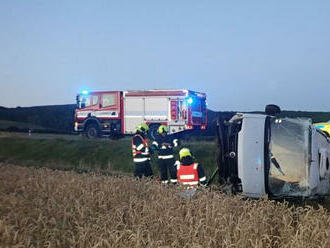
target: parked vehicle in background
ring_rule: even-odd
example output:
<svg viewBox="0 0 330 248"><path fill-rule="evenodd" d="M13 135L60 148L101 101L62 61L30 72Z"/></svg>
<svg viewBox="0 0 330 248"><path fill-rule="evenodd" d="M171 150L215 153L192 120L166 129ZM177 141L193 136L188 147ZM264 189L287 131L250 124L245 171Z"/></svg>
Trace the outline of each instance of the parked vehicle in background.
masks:
<svg viewBox="0 0 330 248"><path fill-rule="evenodd" d="M136 128L139 124L144 122L148 124L150 128L150 134L153 138L160 125L166 125L170 133L176 133L188 130L192 130L196 129L205 130L207 125L207 117L206 94L189 90L156 90L134 91L93 91L89 92L85 91L77 95L77 107L75 111L75 116L74 131L84 133L90 138L104 135L111 136L116 136L120 134L131 134L135 132Z"/></svg>

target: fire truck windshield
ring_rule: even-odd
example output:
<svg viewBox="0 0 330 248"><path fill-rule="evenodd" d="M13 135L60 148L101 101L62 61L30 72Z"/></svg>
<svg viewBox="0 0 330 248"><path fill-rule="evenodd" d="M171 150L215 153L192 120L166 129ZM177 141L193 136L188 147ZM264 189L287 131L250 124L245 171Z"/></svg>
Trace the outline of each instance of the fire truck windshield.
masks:
<svg viewBox="0 0 330 248"><path fill-rule="evenodd" d="M89 95L78 95L77 100L77 105L79 109L81 109L91 106L91 96Z"/></svg>
<svg viewBox="0 0 330 248"><path fill-rule="evenodd" d="M310 155L309 139L310 131L310 121L306 119L289 119L291 118L277 119L271 119L270 128L269 159L268 186L269 191L275 196L287 195L290 196L303 196L308 189L308 166Z"/></svg>

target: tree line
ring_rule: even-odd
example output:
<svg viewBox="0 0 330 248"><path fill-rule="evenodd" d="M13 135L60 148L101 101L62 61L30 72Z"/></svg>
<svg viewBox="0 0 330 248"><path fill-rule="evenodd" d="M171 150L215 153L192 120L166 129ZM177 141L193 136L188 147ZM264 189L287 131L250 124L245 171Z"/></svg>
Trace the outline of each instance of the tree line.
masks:
<svg viewBox="0 0 330 248"><path fill-rule="evenodd" d="M33 130L39 132L68 133L72 133L73 129L75 104L68 104L66 105L53 105L47 106L25 107L8 108L0 107L0 120L16 121L22 123L32 124L44 127L42 130ZM233 111L216 111L208 110L208 127L206 131L195 132L196 135L202 135L211 136L215 135L216 124L216 120L220 118L228 120L237 112ZM313 122L324 122L330 120L330 112L292 111L282 111L280 117L290 117L294 118L299 117L311 118ZM6 128L10 131L27 131L14 126ZM253 112L256 113L264 113L262 112Z"/></svg>

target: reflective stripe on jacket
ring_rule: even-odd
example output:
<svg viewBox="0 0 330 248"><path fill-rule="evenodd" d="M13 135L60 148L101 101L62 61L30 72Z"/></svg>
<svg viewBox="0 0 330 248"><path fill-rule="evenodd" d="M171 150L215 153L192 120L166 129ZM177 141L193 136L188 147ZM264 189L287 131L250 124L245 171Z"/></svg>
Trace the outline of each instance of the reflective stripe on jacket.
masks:
<svg viewBox="0 0 330 248"><path fill-rule="evenodd" d="M158 151L158 158L161 159L170 159L174 158L174 155L173 148L178 146L178 139L174 139L173 136L173 135L168 135L164 137L161 136L156 139L158 140L153 141L152 144Z"/></svg>
<svg viewBox="0 0 330 248"><path fill-rule="evenodd" d="M169 159L174 158L174 155L159 155L158 158L161 159Z"/></svg>
<svg viewBox="0 0 330 248"><path fill-rule="evenodd" d="M199 180L198 172L197 167L198 169L198 163L193 163L190 165L183 165L181 164L177 165L177 178L178 182L184 185L193 186L198 186Z"/></svg>
<svg viewBox="0 0 330 248"><path fill-rule="evenodd" d="M133 161L136 162L143 162L149 160L150 160L150 156L148 144L147 139L138 134L135 134L132 140L132 147ZM141 143L139 144L134 144L134 139L135 137L139 137L141 139Z"/></svg>

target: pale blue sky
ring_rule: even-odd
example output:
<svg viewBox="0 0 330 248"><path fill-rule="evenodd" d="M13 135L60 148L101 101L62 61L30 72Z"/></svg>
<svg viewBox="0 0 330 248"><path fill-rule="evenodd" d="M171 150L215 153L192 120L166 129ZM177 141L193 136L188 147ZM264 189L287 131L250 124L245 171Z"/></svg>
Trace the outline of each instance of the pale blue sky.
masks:
<svg viewBox="0 0 330 248"><path fill-rule="evenodd" d="M267 103L277 103L284 109L330 111L330 0L270 0L186 1L157 1L63 0L0 0L0 105L9 107L62 104L74 103L76 92L82 89L112 89L116 90L166 88L185 88L205 92L208 96L209 108L216 110L238 110L243 111L262 110Z"/></svg>

